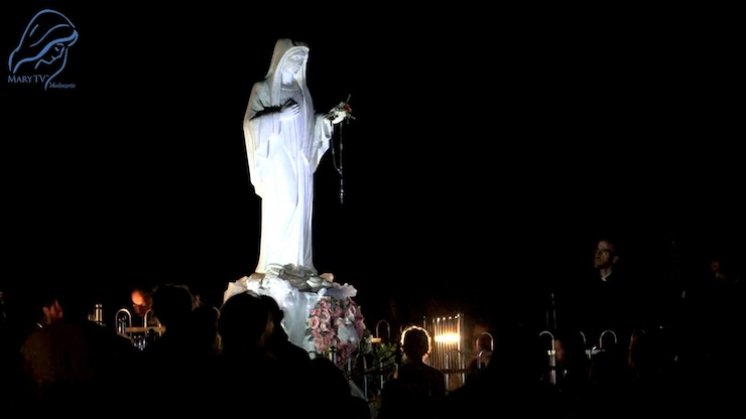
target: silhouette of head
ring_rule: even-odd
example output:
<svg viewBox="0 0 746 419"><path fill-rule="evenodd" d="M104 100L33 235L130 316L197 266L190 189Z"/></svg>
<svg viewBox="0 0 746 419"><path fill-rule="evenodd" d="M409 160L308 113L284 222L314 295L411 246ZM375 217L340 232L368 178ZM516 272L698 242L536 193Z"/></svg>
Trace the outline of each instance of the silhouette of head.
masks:
<svg viewBox="0 0 746 419"><path fill-rule="evenodd" d="M266 338L270 333L271 314L266 303L256 296L247 292L232 296L223 304L218 322L218 329L222 339L224 351L238 351L263 346Z"/></svg>
<svg viewBox="0 0 746 419"><path fill-rule="evenodd" d="M428 334L424 329L417 327L412 327L404 333L402 347L404 352L408 359L417 362L421 362L424 355L430 352L430 342Z"/></svg>
<svg viewBox="0 0 746 419"><path fill-rule="evenodd" d="M193 296L187 287L182 285L166 284L156 288L152 297L152 308L159 321L168 328L177 328L186 324L190 319L193 307Z"/></svg>
<svg viewBox="0 0 746 419"><path fill-rule="evenodd" d="M28 24L17 46L10 55L8 63L10 73L15 74L20 70L28 68L41 72L47 70L51 73L45 84L45 89L51 80L61 72L65 66L69 47L76 43L78 37L78 33L71 21L61 13L50 9L44 9L35 15Z"/></svg>

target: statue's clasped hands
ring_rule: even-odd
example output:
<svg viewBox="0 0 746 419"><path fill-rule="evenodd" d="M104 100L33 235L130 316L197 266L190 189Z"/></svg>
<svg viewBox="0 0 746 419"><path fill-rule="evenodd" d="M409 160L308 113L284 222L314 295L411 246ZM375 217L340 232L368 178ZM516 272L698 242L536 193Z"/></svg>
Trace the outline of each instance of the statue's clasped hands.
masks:
<svg viewBox="0 0 746 419"><path fill-rule="evenodd" d="M280 116L281 120L286 121L292 120L300 114L301 108L293 99L290 99L281 106L280 111Z"/></svg>

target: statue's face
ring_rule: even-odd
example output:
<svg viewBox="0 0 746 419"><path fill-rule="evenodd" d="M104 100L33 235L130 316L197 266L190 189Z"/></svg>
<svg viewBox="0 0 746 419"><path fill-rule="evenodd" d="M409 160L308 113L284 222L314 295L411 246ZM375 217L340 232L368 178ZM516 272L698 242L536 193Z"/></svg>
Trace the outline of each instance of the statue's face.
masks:
<svg viewBox="0 0 746 419"><path fill-rule="evenodd" d="M285 60L285 71L294 75L299 72L304 61L306 57L306 54L302 52L296 52L291 55Z"/></svg>

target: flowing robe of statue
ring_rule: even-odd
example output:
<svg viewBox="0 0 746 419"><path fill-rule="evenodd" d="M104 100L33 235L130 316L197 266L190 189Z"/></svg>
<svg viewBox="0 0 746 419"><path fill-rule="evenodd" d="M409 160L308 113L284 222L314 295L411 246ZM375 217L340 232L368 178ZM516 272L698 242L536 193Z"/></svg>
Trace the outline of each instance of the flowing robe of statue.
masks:
<svg viewBox="0 0 746 419"><path fill-rule="evenodd" d="M306 82L306 65L308 57L308 48L286 39L279 39L276 44L270 67L265 79L253 86L243 124L250 177L256 193L262 200L260 256L254 272L264 274L273 266L280 267L293 264L300 271L312 275L316 274L312 258L313 175L323 155L329 147L329 141L333 131L331 122L321 114L316 114Z"/></svg>
<svg viewBox="0 0 746 419"><path fill-rule="evenodd" d="M331 275L319 276L313 264L312 255L312 231L313 175L322 157L328 148L334 124L341 122L346 115L339 106L326 115L316 114L306 82L307 47L286 39L280 39L276 43L270 67L265 79L253 85L243 124L250 177L256 193L262 200L260 254L254 275L245 277L229 284L224 296L226 300L235 294L248 291L273 297L284 311L283 325L291 342L310 351L317 351L318 347L309 338L308 318L310 313L324 298L344 301L355 296L356 290L352 286L333 283ZM351 324L334 325L339 331L340 344L357 345L359 338Z"/></svg>

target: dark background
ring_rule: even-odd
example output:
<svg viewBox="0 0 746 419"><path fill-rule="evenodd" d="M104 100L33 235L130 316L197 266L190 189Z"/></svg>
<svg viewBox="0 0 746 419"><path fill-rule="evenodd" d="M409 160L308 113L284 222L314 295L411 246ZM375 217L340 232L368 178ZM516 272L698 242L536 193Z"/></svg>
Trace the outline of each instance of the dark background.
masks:
<svg viewBox="0 0 746 419"><path fill-rule="evenodd" d="M1 70L3 229L2 284L24 296L49 283L81 288L100 300L124 301L131 286L184 281L216 305L227 283L253 271L258 256L259 202L249 182L241 123L252 84L266 74L275 40L284 36L306 42L311 48L307 79L318 111L325 111L349 95L357 119L344 128L345 203L338 201L339 181L328 152L316 174L315 267L357 287L364 311L374 320L387 315L387 301L394 297L406 317L449 313L458 309L496 317L540 300L552 282L570 286L589 273L595 241L609 235L622 241L630 270L651 283L680 282L704 272L708 255L723 248L741 262L743 224L740 102L734 25L696 10L637 11L541 10L487 14L477 11L364 9L344 13L345 5L326 5L312 18L308 11L194 2L169 6L145 2L82 4L31 1L6 4L0 18L0 56L6 61L30 18L44 6L66 14L79 30L79 41L70 49L68 65L57 81L77 84L71 92L6 84L7 66Z"/></svg>

